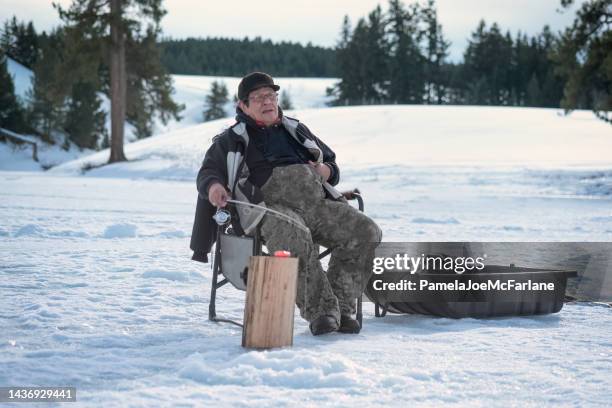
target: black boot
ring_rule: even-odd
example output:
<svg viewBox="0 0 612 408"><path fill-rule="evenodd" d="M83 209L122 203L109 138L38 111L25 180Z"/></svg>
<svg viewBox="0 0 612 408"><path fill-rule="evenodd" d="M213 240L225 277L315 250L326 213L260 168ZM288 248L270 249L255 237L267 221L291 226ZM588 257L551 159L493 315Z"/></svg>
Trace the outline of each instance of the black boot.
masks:
<svg viewBox="0 0 612 408"><path fill-rule="evenodd" d="M338 324L336 320L337 319L330 315L322 315L317 318L310 323L310 329L312 334L316 336L336 331L338 330Z"/></svg>
<svg viewBox="0 0 612 408"><path fill-rule="evenodd" d="M347 333L356 334L360 332L361 327L358 321L354 319L348 315L342 315L341 318L340 328L337 330L342 333Z"/></svg>

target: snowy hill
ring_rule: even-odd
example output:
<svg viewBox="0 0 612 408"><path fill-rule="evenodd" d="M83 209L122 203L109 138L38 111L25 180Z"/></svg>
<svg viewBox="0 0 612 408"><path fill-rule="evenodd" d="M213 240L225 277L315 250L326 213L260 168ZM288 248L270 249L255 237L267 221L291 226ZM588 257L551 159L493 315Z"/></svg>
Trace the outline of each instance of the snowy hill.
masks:
<svg viewBox="0 0 612 408"><path fill-rule="evenodd" d="M590 112L575 112L570 116L561 116L556 109L537 109L437 106L366 106L359 107L310 109L288 112L303 121L318 135L335 150L341 168L352 171L382 163L404 167L443 166L476 167L524 169L612 169L612 134L608 125L595 119ZM136 177L193 180L206 150L214 136L235 121L228 118L168 132L126 146L126 154L130 162L101 167L87 172L90 176ZM103 151L59 166L50 171L55 174L80 174L83 168L98 167L107 161L109 151ZM610 187L605 185L601 188L610 193Z"/></svg>
<svg viewBox="0 0 612 408"><path fill-rule="evenodd" d="M202 123L205 100L213 81L220 81L227 85L231 99L241 78L231 77L199 76L173 75L174 85L174 97L176 102L185 106L185 110L181 114L181 121L171 120L165 125L158 119L154 120L153 132L157 135ZM26 146L17 146L0 144L0 169L9 170L40 170L92 153L89 151L81 151L73 146L67 153L58 146L49 146L39 141L40 163L32 162L31 155ZM326 88L334 84L338 80L329 78L277 78L276 82L289 94L294 107L299 109L323 107L329 99L325 94ZM33 76L32 71L9 57L7 67L13 79L15 86L16 94L24 104L27 100ZM134 128L126 122L125 135L126 142L137 141ZM103 110L110 112L110 103L107 95L100 94ZM226 111L229 118L235 115L233 102L226 104ZM107 114L106 127L110 135L110 115Z"/></svg>
<svg viewBox="0 0 612 408"><path fill-rule="evenodd" d="M31 140L37 144L37 154L39 161L34 161L32 157L32 146L28 144L0 143L0 170L27 171L39 171L77 158L82 156L91 154L93 150L85 149L80 149L71 143L68 150L62 149L63 137L57 137L57 144L49 144L44 142L34 135L19 135L20 138ZM29 94L32 88L33 72L29 69L8 56L7 61L7 69L13 80L15 88L15 93L23 106L27 105L29 98Z"/></svg>

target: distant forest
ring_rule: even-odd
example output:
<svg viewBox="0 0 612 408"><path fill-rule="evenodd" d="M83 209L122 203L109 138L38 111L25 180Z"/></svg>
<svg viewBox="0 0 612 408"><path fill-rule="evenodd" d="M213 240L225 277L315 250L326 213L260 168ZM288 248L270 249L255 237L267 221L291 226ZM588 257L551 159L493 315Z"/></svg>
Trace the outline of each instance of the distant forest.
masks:
<svg viewBox="0 0 612 408"><path fill-rule="evenodd" d="M285 42L277 43L259 38L242 40L213 38L162 41L161 63L173 74L241 76L250 71L263 70L275 76L304 77L337 77L340 81L328 91L335 105L394 104L441 104L519 106L563 108L568 112L574 109L592 109L600 119L612 123L612 35L612 0L587 0L580 6L572 25L557 33L544 25L539 34L511 33L495 23L480 22L469 35L468 45L463 52L463 60L457 63L448 62L450 44L438 19L435 0L427 0L406 4L400 0L390 0L385 11L379 6L353 24L346 16L340 28L340 36L334 49ZM574 0L559 0L560 8L565 11L574 4Z"/></svg>
<svg viewBox="0 0 612 408"><path fill-rule="evenodd" d="M511 33L495 23L482 21L471 31L461 62L455 63L448 61L450 44L439 21L434 0L424 0L407 4L400 0L389 0L386 9L379 6L353 23L346 16L339 26L339 37L334 48L283 42L277 43L257 37L240 39L207 38L203 39L164 39L159 28L160 13L151 27L134 25L126 39L126 116L139 138L151 136L155 115L165 121L179 118L183 107L172 99L172 74L183 74L239 77L258 69L282 77L331 77L339 79L327 92L333 105L400 104L434 104L516 106L561 108L568 112L574 109L590 109L601 120L612 124L612 0L585 0L577 9L573 23L558 33L544 25L538 34ZM91 31L89 10L98 3L81 0L72 4L78 12L62 13L64 24L48 32L37 33L32 22L21 22L14 17L0 24L0 127L17 132L40 134L45 141L55 140L58 133L64 135L65 145L72 141L80 147L101 148L108 144L102 95L109 96L108 30ZM33 70L33 87L24 100L16 97L13 79L8 71L7 55ZM224 88L219 84L210 99L223 102ZM559 4L566 13L576 0L559 0ZM107 23L103 14L96 19ZM162 0L149 0L160 6ZM214 109L205 116L214 116ZM100 0L100 7L108 5Z"/></svg>
<svg viewBox="0 0 612 408"><path fill-rule="evenodd" d="M262 40L259 36L252 39L247 38L241 39L213 38L197 39L193 38L183 39L165 39L160 42L162 64L172 74L233 76L241 77L249 72L258 70L271 73L276 76L293 77L334 77L338 74L336 64L336 53L334 49L288 42L273 43L269 40Z"/></svg>

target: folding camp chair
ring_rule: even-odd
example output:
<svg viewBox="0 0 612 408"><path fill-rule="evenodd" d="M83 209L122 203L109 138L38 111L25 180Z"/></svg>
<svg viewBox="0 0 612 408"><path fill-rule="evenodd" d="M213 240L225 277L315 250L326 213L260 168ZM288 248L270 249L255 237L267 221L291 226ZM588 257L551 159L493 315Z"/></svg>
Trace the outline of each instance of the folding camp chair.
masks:
<svg viewBox="0 0 612 408"><path fill-rule="evenodd" d="M253 236L240 236L235 234L229 223L229 219L218 223L217 234L213 264L213 275L209 308L209 321L230 323L241 327L244 325L234 320L216 317L216 296L217 290L229 282L237 289L246 291L247 272L250 256L267 255L263 250L263 243L258 226ZM342 193L345 199L357 201L359 211L364 212L363 200L358 189L353 190ZM362 325L362 295L357 298L357 308L356 315L358 322ZM328 248L319 254L319 259L323 259L331 253L332 249Z"/></svg>

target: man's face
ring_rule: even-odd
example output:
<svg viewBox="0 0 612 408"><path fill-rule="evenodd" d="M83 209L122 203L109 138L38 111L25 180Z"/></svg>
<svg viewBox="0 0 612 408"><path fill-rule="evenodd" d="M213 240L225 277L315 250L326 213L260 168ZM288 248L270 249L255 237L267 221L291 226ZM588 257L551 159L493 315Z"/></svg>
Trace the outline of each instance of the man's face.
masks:
<svg viewBox="0 0 612 408"><path fill-rule="evenodd" d="M255 120L262 122L267 126L272 124L278 119L278 111L277 96L274 90L269 87L263 87L251 92L249 95L249 101L248 106L242 101L239 102L239 107L249 116Z"/></svg>

